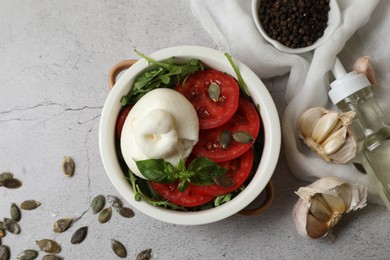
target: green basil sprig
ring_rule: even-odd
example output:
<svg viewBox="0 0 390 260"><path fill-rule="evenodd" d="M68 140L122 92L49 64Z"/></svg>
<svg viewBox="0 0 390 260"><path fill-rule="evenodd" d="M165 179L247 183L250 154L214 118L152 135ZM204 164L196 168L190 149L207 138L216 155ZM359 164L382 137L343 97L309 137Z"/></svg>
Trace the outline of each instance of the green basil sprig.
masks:
<svg viewBox="0 0 390 260"><path fill-rule="evenodd" d="M212 160L204 157L198 157L192 161L187 169L183 160L180 161L177 167L174 167L171 163L167 162L162 159L149 159L136 161L136 165L143 176L149 180L161 183L172 183L179 180L178 189L183 193L188 187L189 183L200 186L210 185L215 184L214 177L218 175L225 175L228 170L223 168Z"/></svg>
<svg viewBox="0 0 390 260"><path fill-rule="evenodd" d="M203 64L199 60L194 58L190 59L184 64L174 64L174 57L169 58L166 62L157 61L143 54L137 50L134 51L143 58L148 61L150 65L154 65L151 69L146 71L139 74L129 92L121 98L121 104L124 106L128 104L134 104L144 95L150 91L157 88L175 88L182 79L184 84L186 78L191 74L195 72L200 70L204 70Z"/></svg>

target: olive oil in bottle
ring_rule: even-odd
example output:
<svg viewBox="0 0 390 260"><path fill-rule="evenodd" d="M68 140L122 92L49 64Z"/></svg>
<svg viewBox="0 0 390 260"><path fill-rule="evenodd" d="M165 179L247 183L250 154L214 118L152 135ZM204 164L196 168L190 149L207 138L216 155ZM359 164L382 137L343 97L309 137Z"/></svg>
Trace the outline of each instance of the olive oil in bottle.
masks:
<svg viewBox="0 0 390 260"><path fill-rule="evenodd" d="M373 93L370 83L365 75L354 72L346 73L338 59L332 72L335 74L336 80L331 83L331 89L329 92L329 96L333 103L339 107L343 112L352 111L357 112L350 126L350 127L358 142L357 160L362 164L368 175L388 209L390 210L390 127L386 118L382 110L378 104Z"/></svg>

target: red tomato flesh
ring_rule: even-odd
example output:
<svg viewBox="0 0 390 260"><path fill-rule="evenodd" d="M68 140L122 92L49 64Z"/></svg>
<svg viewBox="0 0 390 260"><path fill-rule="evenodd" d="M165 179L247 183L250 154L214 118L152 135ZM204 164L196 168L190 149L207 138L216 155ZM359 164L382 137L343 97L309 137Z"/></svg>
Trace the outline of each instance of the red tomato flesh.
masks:
<svg viewBox="0 0 390 260"><path fill-rule="evenodd" d="M201 205L206 203L210 201L214 198L213 196L203 195L197 193L193 191L191 186L187 188L183 193L178 190L178 183L170 184L164 184L150 181L151 187L161 196L174 204L186 207L192 207Z"/></svg>
<svg viewBox="0 0 390 260"><path fill-rule="evenodd" d="M222 195L227 194L234 191L242 186L249 176L252 168L254 157L253 151L254 150L250 149L241 156L237 158L233 159L229 161L219 163L220 166L226 169L229 169L227 175L234 181L234 185L230 187L223 187L217 184L214 184L206 186L198 186L192 185L191 187L192 191L197 193L197 194L216 197Z"/></svg>
<svg viewBox="0 0 390 260"><path fill-rule="evenodd" d="M189 76L184 85L180 84L176 87L176 90L184 95L193 105L197 113L199 120L200 129L207 129L214 128L223 124L228 121L235 112L238 106L239 96L239 86L233 77L219 71L210 69L210 70L199 71ZM220 94L217 101L215 101L209 96L208 89L213 82L218 85L220 90Z"/></svg>
<svg viewBox="0 0 390 260"><path fill-rule="evenodd" d="M123 126L128 114L130 111L132 107L133 106L127 106L123 108L122 109L117 119L116 126L116 131L115 129L116 135L116 137L119 138L121 137L121 134Z"/></svg>
<svg viewBox="0 0 390 260"><path fill-rule="evenodd" d="M253 143L240 143L231 138L231 139L227 147L223 149L219 139L223 130L228 130L232 133L242 131L247 133L256 139L260 129L260 120L255 106L246 98L240 98L239 106L236 112L228 122L216 128L204 130L201 130L199 134L199 141L194 147L192 151L194 155L206 157L216 162L221 162L230 160L240 156L252 147Z"/></svg>

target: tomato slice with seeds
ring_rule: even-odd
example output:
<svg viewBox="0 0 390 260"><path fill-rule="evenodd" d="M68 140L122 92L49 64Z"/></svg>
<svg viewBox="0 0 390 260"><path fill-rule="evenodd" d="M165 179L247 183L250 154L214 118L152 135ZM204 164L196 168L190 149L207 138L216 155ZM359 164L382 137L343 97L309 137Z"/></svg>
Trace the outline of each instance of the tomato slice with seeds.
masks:
<svg viewBox="0 0 390 260"><path fill-rule="evenodd" d="M233 159L243 154L252 147L253 143L240 143L231 138L226 148L223 149L220 140L221 135L223 131L227 130L233 133L241 131L247 133L255 139L256 139L260 129L260 121L259 116L255 107L248 99L241 97L239 101L239 106L236 112L228 122L223 125L216 128L203 130L199 131L199 141L194 147L192 152L197 156L201 156L206 157L216 162L221 162Z"/></svg>
<svg viewBox="0 0 390 260"><path fill-rule="evenodd" d="M239 87L235 79L229 75L216 70L209 70L199 71L189 76L186 80L184 86L180 83L176 88L176 90L184 95L193 105L198 114L200 129L208 129L217 127L227 122L235 112L238 106L239 98ZM214 96L209 94L209 88L211 85L218 86L218 90L220 91L219 95ZM218 91L214 91L214 94Z"/></svg>
<svg viewBox="0 0 390 260"><path fill-rule="evenodd" d="M121 136L122 129L125 121L132 107L133 106L127 106L123 108L122 108L117 119L116 126L116 131L115 129L116 135L116 137L119 139Z"/></svg>
<svg viewBox="0 0 390 260"><path fill-rule="evenodd" d="M248 178L250 174L252 167L254 159L254 153L252 149L250 149L239 157L235 158L231 160L219 163L220 166L228 170L226 175L230 177L233 181L234 185L230 187L223 187L217 184L214 184L206 186L198 186L192 185L191 187L192 191L197 193L197 194L216 197L222 195L232 192L236 190L241 187Z"/></svg>
<svg viewBox="0 0 390 260"><path fill-rule="evenodd" d="M178 183L170 184L166 184L154 182L150 181L151 187L161 196L174 204L186 207L193 207L201 205L206 203L210 201L214 198L213 196L203 195L197 193L193 191L191 185L183 192L178 191Z"/></svg>

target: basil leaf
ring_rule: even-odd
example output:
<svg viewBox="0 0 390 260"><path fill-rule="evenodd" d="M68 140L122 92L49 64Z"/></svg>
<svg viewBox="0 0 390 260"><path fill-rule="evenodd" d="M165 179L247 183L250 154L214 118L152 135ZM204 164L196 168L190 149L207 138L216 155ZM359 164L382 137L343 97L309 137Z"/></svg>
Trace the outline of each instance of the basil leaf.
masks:
<svg viewBox="0 0 390 260"><path fill-rule="evenodd" d="M135 162L139 170L144 177L149 180L161 183L171 183L177 180L175 167L170 163L165 161L162 159L149 159L145 160L141 160Z"/></svg>
<svg viewBox="0 0 390 260"><path fill-rule="evenodd" d="M226 174L228 170L223 168L213 161L204 157L198 157L192 161L188 168L188 171L195 173L190 178L190 180L192 184L201 186L210 185L215 183L213 177L217 175Z"/></svg>
<svg viewBox="0 0 390 260"><path fill-rule="evenodd" d="M189 182L186 180L182 180L178 185L178 189L180 192L184 192L189 186Z"/></svg>
<svg viewBox="0 0 390 260"><path fill-rule="evenodd" d="M220 206L220 205L225 203L231 200L232 198L233 193L229 193L224 195L219 196L214 199L214 206Z"/></svg>
<svg viewBox="0 0 390 260"><path fill-rule="evenodd" d="M143 58L148 61L149 64L154 66L150 70L143 72L139 74L130 90L126 95L121 98L121 104L124 106L128 104L134 104L146 93L154 89L159 88L172 88L176 86L182 79L186 79L188 75L200 70L204 70L202 63L196 59L192 59L188 60L185 64L174 64L174 58L172 57L168 59L164 62L154 60L136 50L134 51Z"/></svg>
<svg viewBox="0 0 390 260"><path fill-rule="evenodd" d="M178 164L177 168L180 172L184 172L186 169L185 163L184 160L181 159Z"/></svg>
<svg viewBox="0 0 390 260"><path fill-rule="evenodd" d="M240 71L234 62L233 59L229 53L225 53L225 55L227 58L232 67L235 72L238 79L238 84L244 95L245 96L250 97L250 93L249 92L248 87L241 74Z"/></svg>

